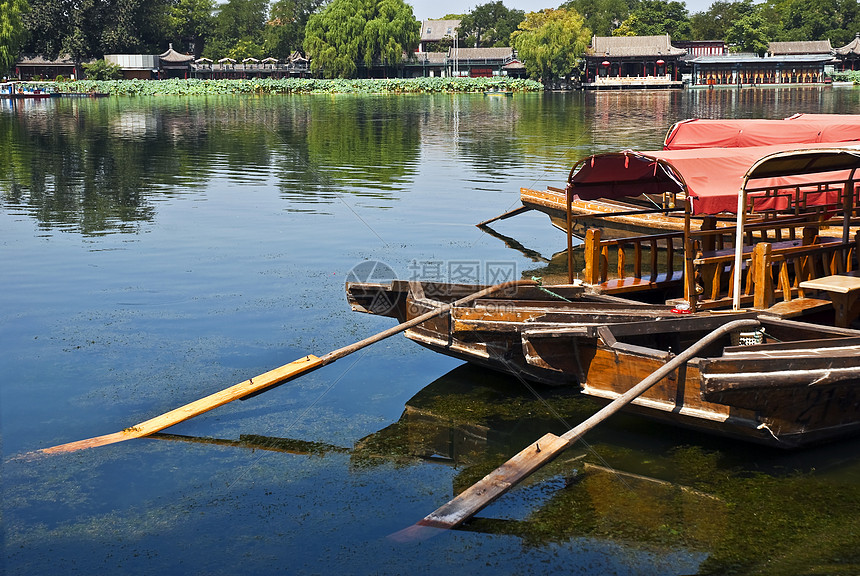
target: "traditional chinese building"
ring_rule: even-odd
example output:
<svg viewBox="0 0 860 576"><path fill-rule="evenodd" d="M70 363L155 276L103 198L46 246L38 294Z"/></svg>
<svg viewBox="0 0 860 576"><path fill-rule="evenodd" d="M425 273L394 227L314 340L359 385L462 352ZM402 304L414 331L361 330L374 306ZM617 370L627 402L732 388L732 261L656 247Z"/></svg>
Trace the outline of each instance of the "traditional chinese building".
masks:
<svg viewBox="0 0 860 576"><path fill-rule="evenodd" d="M657 36L645 36L593 37L591 45L585 55L586 66L584 88L589 89L652 88L681 88L678 60L686 54L685 50L672 46L669 34Z"/></svg>
<svg viewBox="0 0 860 576"><path fill-rule="evenodd" d="M452 48L448 50L446 62L447 74L451 76L484 77L524 75L525 71L517 59L513 47L477 48Z"/></svg>
<svg viewBox="0 0 860 576"><path fill-rule="evenodd" d="M453 39L462 20L424 20L422 23L421 33L419 42L418 53L438 51L444 52L444 50L435 50L437 44L447 38Z"/></svg>
<svg viewBox="0 0 860 576"><path fill-rule="evenodd" d="M447 52L418 52L405 59L404 64L404 72L407 77L441 77L446 75L447 65Z"/></svg>
<svg viewBox="0 0 860 576"><path fill-rule="evenodd" d="M238 64L235 59L227 57L219 59L217 63L207 58L199 58L193 62L192 67L194 77L204 79L234 79L267 77L269 78L304 77L309 76L309 60L296 50L284 61L270 56L261 60L253 58L247 58Z"/></svg>
<svg viewBox="0 0 860 576"><path fill-rule="evenodd" d="M26 80L40 79L45 80L53 80L60 76L71 79L77 79L82 77L82 69L79 63L74 60L70 55L62 55L55 58L47 58L42 55L23 55L16 64L16 74L20 80Z"/></svg>
<svg viewBox="0 0 860 576"><path fill-rule="evenodd" d="M830 40L821 40L819 41L803 41L781 42L770 42L768 48L768 54L772 56L801 55L833 55L833 51Z"/></svg>
<svg viewBox="0 0 860 576"><path fill-rule="evenodd" d="M700 56L707 56L722 55L727 52L724 40L674 40L670 43L676 48L685 50L687 54L682 58L691 59Z"/></svg>
<svg viewBox="0 0 860 576"><path fill-rule="evenodd" d="M159 56L159 78L188 78L192 69L192 63L194 60L194 56L190 54L182 54L174 50L171 42L168 50Z"/></svg>
<svg viewBox="0 0 860 576"><path fill-rule="evenodd" d="M842 47L835 49L836 58L839 60L841 70L847 70L845 69L855 70L860 68L860 33L858 33L855 38L848 44Z"/></svg>
<svg viewBox="0 0 860 576"><path fill-rule="evenodd" d="M135 54L112 54L104 56L104 60L119 67L124 79L151 79L156 78L159 70L159 56L155 55Z"/></svg>
<svg viewBox="0 0 860 576"><path fill-rule="evenodd" d="M701 56L691 61L692 69L691 86L737 86L789 84L818 84L825 82L824 66L833 63L833 56L829 54L786 54L761 57L756 54L742 53L735 53L721 56Z"/></svg>

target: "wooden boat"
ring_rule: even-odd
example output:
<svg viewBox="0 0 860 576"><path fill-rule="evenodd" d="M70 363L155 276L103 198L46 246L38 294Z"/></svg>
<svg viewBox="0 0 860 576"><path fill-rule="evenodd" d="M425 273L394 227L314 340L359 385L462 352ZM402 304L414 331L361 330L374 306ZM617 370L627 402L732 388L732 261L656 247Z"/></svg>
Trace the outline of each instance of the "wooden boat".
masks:
<svg viewBox="0 0 860 576"><path fill-rule="evenodd" d="M747 155L761 158L770 152L765 146L776 146L783 150L795 148L798 144L820 146L824 143L843 143L860 141L860 115L798 114L783 120L742 119L722 120L688 119L674 124L666 134L662 151L640 153L657 158L673 159L672 151L695 150L697 155L711 159L726 158L730 161L745 153L737 149L751 149ZM646 191L622 198L583 198L575 195L571 200L570 213L573 223L573 233L581 238L590 227L600 227L605 237L620 237L632 234L647 234L682 230L684 225L683 197ZM545 213L555 227L566 231L568 214L567 188L548 187L544 190L521 188L520 196L523 207ZM578 172L586 158L572 168L571 178Z"/></svg>
<svg viewBox="0 0 860 576"><path fill-rule="evenodd" d="M860 166L860 147L779 151L759 160L746 170L737 194L724 187L696 188L650 156L629 156L624 169L624 155L604 155L589 163L584 176L592 194L610 196L637 182L642 174L668 169L655 181L661 185L674 182L677 192L686 194L686 214L725 212L741 206L735 227L694 232L688 223L678 239L672 234L604 241L595 229L586 234L584 284L519 287L512 293L487 296L407 331L405 336L437 352L543 384L576 386L585 395L613 401L709 332L739 318L757 319L761 328L724 336L628 405L629 411L674 424L769 445L792 447L828 440L860 431L860 331L847 327L857 310L847 300L839 304L840 288L819 293L813 290L834 280L847 280L856 299L860 294L857 257L859 239L850 241L848 223L858 202L855 172ZM355 310L409 319L452 302L476 287L433 283L392 281L384 284L347 284L348 299ZM820 236L820 224L795 215L798 205L840 211L846 224L841 238ZM745 215L751 207L770 216L748 225ZM684 248L678 267L674 248L677 239ZM607 277L611 262L617 266L618 278Z"/></svg>

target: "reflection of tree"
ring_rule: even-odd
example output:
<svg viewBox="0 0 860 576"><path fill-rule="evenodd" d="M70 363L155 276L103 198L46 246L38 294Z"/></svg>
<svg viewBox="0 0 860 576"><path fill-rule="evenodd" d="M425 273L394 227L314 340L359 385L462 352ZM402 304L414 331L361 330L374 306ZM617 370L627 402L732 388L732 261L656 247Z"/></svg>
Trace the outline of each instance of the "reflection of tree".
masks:
<svg viewBox="0 0 860 576"><path fill-rule="evenodd" d="M312 202L331 199L348 189L350 193L378 198L391 198L392 193L410 184L417 169L420 137L419 126L420 109L414 99L395 96L360 96L342 95L333 97L312 95L281 100L281 120L277 125L277 136L283 155L277 162L281 174L280 185L283 195L291 199Z"/></svg>
<svg viewBox="0 0 860 576"><path fill-rule="evenodd" d="M471 95L457 98L451 105L458 115L457 134L457 149L464 159L472 163L477 171L492 174L501 167L513 165L520 161L515 136L522 112L522 107L511 98L488 97L480 95Z"/></svg>
<svg viewBox="0 0 860 576"><path fill-rule="evenodd" d="M86 100L64 100L48 106L29 106L22 102L11 113L0 116L0 140L5 141L2 174L3 203L23 207L46 228L56 228L94 235L115 231L135 230L138 223L153 219L154 211L150 195L158 189L166 189L190 178L183 177L189 172L186 152L166 155L163 150L184 149L186 142L177 141L176 132L165 130L164 126L176 126L168 114L155 116L151 122L146 115L153 112L124 112L115 103Z"/></svg>
<svg viewBox="0 0 860 576"><path fill-rule="evenodd" d="M125 99L107 100L53 100L49 103L19 103L8 113L0 116L0 139L5 153L0 158L0 188L4 204L20 206L46 227L89 234L136 230L139 223L151 220L155 213L153 197L204 185L211 178L224 178L241 185L268 185L274 167L283 196L294 202L329 202L339 193L346 192L387 199L410 183L418 161L420 108L413 99L394 97L292 97L250 98L229 96L193 99L166 97L150 100Z"/></svg>

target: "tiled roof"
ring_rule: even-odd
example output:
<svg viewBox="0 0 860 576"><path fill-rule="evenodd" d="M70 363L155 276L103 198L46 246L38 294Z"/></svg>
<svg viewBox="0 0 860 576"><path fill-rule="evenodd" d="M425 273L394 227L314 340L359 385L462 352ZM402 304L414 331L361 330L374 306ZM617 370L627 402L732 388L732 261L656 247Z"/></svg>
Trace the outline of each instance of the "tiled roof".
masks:
<svg viewBox="0 0 860 576"><path fill-rule="evenodd" d="M453 37L455 31L460 26L461 20L424 20L422 24L420 41L425 42L433 42L442 40L446 36Z"/></svg>
<svg viewBox="0 0 860 576"><path fill-rule="evenodd" d="M41 54L25 54L27 55L22 55L17 64L19 65L32 66L57 65L74 65L75 63L71 56L67 54L58 56L57 58L49 59Z"/></svg>
<svg viewBox="0 0 860 576"><path fill-rule="evenodd" d="M455 50L454 48L449 48L448 55L448 60L509 60L513 58L513 48L509 47L497 47L495 48L459 48Z"/></svg>
<svg viewBox="0 0 860 576"><path fill-rule="evenodd" d="M588 53L593 56L615 57L634 56L683 56L687 50L672 47L669 34L656 36L630 36L604 37L594 36Z"/></svg>
<svg viewBox="0 0 860 576"><path fill-rule="evenodd" d="M832 49L830 40L821 40L819 41L772 42L769 43L768 52L774 55L809 54L832 54Z"/></svg>
<svg viewBox="0 0 860 576"><path fill-rule="evenodd" d="M860 55L860 33L858 33L856 37L848 44L842 47L835 49L835 53L842 55L848 55L852 54L856 55Z"/></svg>
<svg viewBox="0 0 860 576"><path fill-rule="evenodd" d="M174 50L171 43L168 50L164 53L158 56L162 62L173 63L188 63L194 60L194 56L190 55L182 54Z"/></svg>

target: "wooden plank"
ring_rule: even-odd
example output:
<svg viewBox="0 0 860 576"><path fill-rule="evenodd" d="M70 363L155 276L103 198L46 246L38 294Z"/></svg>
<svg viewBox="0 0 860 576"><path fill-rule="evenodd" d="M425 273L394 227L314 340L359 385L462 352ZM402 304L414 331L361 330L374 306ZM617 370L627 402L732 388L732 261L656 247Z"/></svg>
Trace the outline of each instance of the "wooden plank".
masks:
<svg viewBox="0 0 860 576"><path fill-rule="evenodd" d="M843 275L832 275L816 279L807 280L801 283L804 289L810 289L821 290L846 294L860 289L860 278L855 276Z"/></svg>

